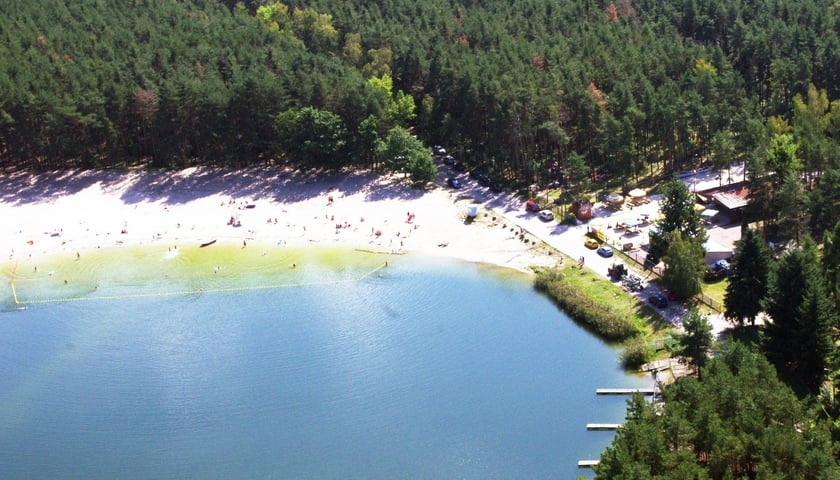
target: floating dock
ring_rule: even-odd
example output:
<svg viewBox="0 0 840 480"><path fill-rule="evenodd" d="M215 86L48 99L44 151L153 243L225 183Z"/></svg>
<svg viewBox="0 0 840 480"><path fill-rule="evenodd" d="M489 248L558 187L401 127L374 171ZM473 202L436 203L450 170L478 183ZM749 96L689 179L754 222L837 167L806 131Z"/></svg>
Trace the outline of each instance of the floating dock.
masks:
<svg viewBox="0 0 840 480"><path fill-rule="evenodd" d="M581 468L591 468L598 465L599 464L599 460L579 460L578 463L578 467Z"/></svg>
<svg viewBox="0 0 840 480"><path fill-rule="evenodd" d="M636 393L640 393L644 395L654 395L656 389L652 388L600 388L596 390L596 395L631 395Z"/></svg>
<svg viewBox="0 0 840 480"><path fill-rule="evenodd" d="M587 430L597 431L612 430L617 430L623 427L623 424L613 423L589 423L585 426Z"/></svg>

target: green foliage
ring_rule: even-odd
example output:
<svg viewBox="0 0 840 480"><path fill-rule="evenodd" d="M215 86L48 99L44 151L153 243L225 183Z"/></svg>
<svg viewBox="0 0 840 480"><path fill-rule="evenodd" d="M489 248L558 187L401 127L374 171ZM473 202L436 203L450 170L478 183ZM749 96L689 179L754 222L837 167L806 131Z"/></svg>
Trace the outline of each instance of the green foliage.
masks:
<svg viewBox="0 0 840 480"><path fill-rule="evenodd" d="M664 287L679 299L688 299L702 292L702 278L706 268L704 261L705 252L699 238L684 238L682 233L677 229L666 235L668 246L667 254L662 258L666 267L661 280Z"/></svg>
<svg viewBox="0 0 840 480"><path fill-rule="evenodd" d="M746 319L753 325L757 315L762 311L763 303L767 293L771 263L771 254L763 238L754 229L746 229L741 239L736 242L734 255L730 265L732 272L726 287L726 293L724 298L725 316L737 325L741 327Z"/></svg>
<svg viewBox="0 0 840 480"><path fill-rule="evenodd" d="M418 186L423 186L434 178L437 172L436 168L425 146L405 129L400 127L394 127L388 133L385 139L376 145L376 154L383 162L385 167L391 171L404 173L410 176L412 183Z"/></svg>
<svg viewBox="0 0 840 480"><path fill-rule="evenodd" d="M692 308L682 322L685 333L675 335L679 346L674 353L679 356L686 358L689 364L696 368L699 377L702 375L702 370L705 366L708 360L708 356L713 345L712 326L707 317L699 312L696 308Z"/></svg>
<svg viewBox="0 0 840 480"><path fill-rule="evenodd" d="M767 127L767 118L783 119L800 160L807 178L815 181L837 167L840 85L835 81L840 60L840 33L832 23L833 0L798 2L632 2L597 4L589 1L439 2L395 0L386 5L359 0L323 0L311 5L298 2L211 0L165 2L148 0L123 4L85 0L66 3L12 0L0 6L0 160L6 165L53 168L68 164L105 166L128 159L175 167L196 163L248 164L292 157L265 126L282 111L310 107L338 114L354 137L362 120L376 115L384 135L393 125L408 128L426 143L446 144L469 168L479 168L513 184L547 183L559 176L573 192L586 190L589 181L627 181L645 174L693 169L711 157L716 165L760 155L762 161L785 158L786 148L769 150L754 126ZM138 115L133 95L145 91L156 95L159 114L147 120ZM352 158L366 166L371 160L365 142L350 138ZM387 75L394 80L388 96L380 96L366 80ZM821 220L816 235L833 225L828 208L812 203ZM255 87L255 100L241 105L243 84Z"/></svg>
<svg viewBox="0 0 840 480"><path fill-rule="evenodd" d="M651 352L644 340L639 338L629 341L624 347L621 354L621 363L624 368L630 370L636 370L649 360Z"/></svg>
<svg viewBox="0 0 840 480"><path fill-rule="evenodd" d="M679 231L681 240L688 241L696 241L701 247L706 239L706 234L699 214L694 208L695 203L693 194L684 183L676 179L672 179L663 185L662 190L664 197L660 207L661 219L656 222L650 233L650 245L649 254L656 258L662 258L669 250L669 241L668 234Z"/></svg>
<svg viewBox="0 0 840 480"><path fill-rule="evenodd" d="M346 164L345 148L347 139L347 133L343 121L334 113L309 107L298 110L288 110L278 115L276 125L284 149L296 161L313 167L322 166L337 170Z"/></svg>
<svg viewBox="0 0 840 480"><path fill-rule="evenodd" d="M731 479L766 478L809 479L836 478L840 472L833 456L826 426L821 422L809 420L804 407L788 387L780 382L772 368L761 356L736 343L722 354L710 360L701 379L686 376L663 390L665 402L661 413L638 395L628 402L627 418L623 429L618 431L611 446L605 450L595 471L597 479Z"/></svg>
<svg viewBox="0 0 840 480"><path fill-rule="evenodd" d="M809 213L809 198L803 189L798 173L790 172L778 185L771 203L775 214L772 218L777 228L777 234L783 238L792 239L798 243L806 233L806 219Z"/></svg>
<svg viewBox="0 0 840 480"><path fill-rule="evenodd" d="M638 335L638 331L629 318L618 315L606 305L602 304L583 294L564 279L564 274L558 270L544 270L537 273L535 288L539 291L544 293L572 318L584 324L604 339L615 341L622 341Z"/></svg>
<svg viewBox="0 0 840 480"><path fill-rule="evenodd" d="M811 392L816 392L825 377L830 358L835 350L832 340L832 331L837 321L836 306L826 291L816 246L810 239L806 239L801 248L787 253L780 259L773 272L766 304L766 310L772 320L765 326L765 351L782 376L797 386Z"/></svg>
<svg viewBox="0 0 840 480"><path fill-rule="evenodd" d="M823 239L823 249L822 266L828 292L840 306L840 221L838 221L832 230L825 232Z"/></svg>
<svg viewBox="0 0 840 480"><path fill-rule="evenodd" d="M409 121L415 118L415 106L413 98L401 91L393 92L393 81L389 74L384 74L379 77L373 77L368 80L369 84L375 89L384 100L385 110L385 122L389 125L406 127Z"/></svg>
<svg viewBox="0 0 840 480"><path fill-rule="evenodd" d="M792 176L797 178L802 169L802 165L796 154L798 146L795 142L792 134L776 134L771 139L770 147L767 153L767 166L774 174L774 184L777 186L781 185L786 179Z"/></svg>

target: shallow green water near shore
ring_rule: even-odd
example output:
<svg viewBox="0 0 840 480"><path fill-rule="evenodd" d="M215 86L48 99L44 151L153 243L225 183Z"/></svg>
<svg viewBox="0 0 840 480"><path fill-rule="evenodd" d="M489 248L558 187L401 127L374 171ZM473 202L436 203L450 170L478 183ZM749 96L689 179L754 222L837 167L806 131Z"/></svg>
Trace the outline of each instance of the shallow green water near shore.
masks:
<svg viewBox="0 0 840 480"><path fill-rule="evenodd" d="M597 387L649 386L649 379L625 375L618 367L617 352L582 330L532 289L529 277L498 269L428 257L392 256L335 249L290 249L249 244L246 248L231 246L120 249L38 259L38 268L29 260L1 267L27 310L16 311L11 288L4 292L0 326L0 463L9 478L570 478L587 473L576 468L577 459L596 458L613 434L584 431L587 422L622 422L625 398L595 397Z"/></svg>

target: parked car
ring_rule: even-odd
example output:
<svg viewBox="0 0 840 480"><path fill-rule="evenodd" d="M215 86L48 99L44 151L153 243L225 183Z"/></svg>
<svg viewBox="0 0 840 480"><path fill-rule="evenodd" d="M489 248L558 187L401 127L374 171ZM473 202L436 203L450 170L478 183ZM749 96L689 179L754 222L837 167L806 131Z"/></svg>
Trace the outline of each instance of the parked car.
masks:
<svg viewBox="0 0 840 480"><path fill-rule="evenodd" d="M721 259L713 263L708 266L709 270L716 272L723 272L727 276L731 274L731 267L727 259Z"/></svg>
<svg viewBox="0 0 840 480"><path fill-rule="evenodd" d="M538 214L539 218L543 221L550 221L554 219L554 217L553 213L549 210L540 210Z"/></svg>
<svg viewBox="0 0 840 480"><path fill-rule="evenodd" d="M644 287L642 280L638 275L628 273L622 277L622 285L628 290L632 292L643 291Z"/></svg>
<svg viewBox="0 0 840 480"><path fill-rule="evenodd" d="M462 187L461 183L458 179L454 178L448 178L447 182L449 186L455 189L458 189Z"/></svg>
<svg viewBox="0 0 840 480"><path fill-rule="evenodd" d="M443 160L444 164L449 165L453 165L455 162L455 160L453 156L451 155L447 155L443 157Z"/></svg>
<svg viewBox="0 0 840 480"><path fill-rule="evenodd" d="M475 179L480 185L485 187L489 186L490 182L489 177L485 174L477 170L474 170L469 173L470 178Z"/></svg>
<svg viewBox="0 0 840 480"><path fill-rule="evenodd" d="M614 256L613 255L613 249L609 246L605 245L601 245L597 250L597 253L601 256L606 258Z"/></svg>
<svg viewBox="0 0 840 480"><path fill-rule="evenodd" d="M593 250L598 248L600 244L599 243L596 239L587 236L584 241L584 245L588 248Z"/></svg>
<svg viewBox="0 0 840 480"><path fill-rule="evenodd" d="M527 200L525 206L526 210L530 212L538 212L542 209L541 208L536 202L532 200Z"/></svg>
<svg viewBox="0 0 840 480"><path fill-rule="evenodd" d="M664 294L658 293L654 293L648 297L648 302L652 305L659 308L667 308L668 304L668 300Z"/></svg>
<svg viewBox="0 0 840 480"><path fill-rule="evenodd" d="M446 151L443 147L439 145L435 145L433 148L433 155L437 156L441 156L446 155Z"/></svg>

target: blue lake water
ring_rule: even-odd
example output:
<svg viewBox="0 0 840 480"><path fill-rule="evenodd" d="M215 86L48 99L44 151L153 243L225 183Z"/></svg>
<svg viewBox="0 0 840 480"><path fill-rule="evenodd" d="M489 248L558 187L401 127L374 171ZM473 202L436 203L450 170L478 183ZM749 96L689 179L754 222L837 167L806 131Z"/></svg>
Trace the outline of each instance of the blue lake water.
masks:
<svg viewBox="0 0 840 480"><path fill-rule="evenodd" d="M103 279L94 267L73 272L65 299L59 287L18 276L17 296L34 299L25 311L14 311L9 293L0 320L0 473L3 479L90 479L213 478L236 479L550 478L567 479L592 473L576 467L578 459L596 458L613 437L611 432L586 432L586 422L621 423L627 398L595 396L597 387L650 386L649 378L626 375L618 366L619 351L594 338L533 290L529 277L496 269L430 257L392 257L384 269L381 256L337 255L322 263L298 257L294 270L286 267L287 256L259 272L201 275L142 275L124 265L132 275Z"/></svg>

